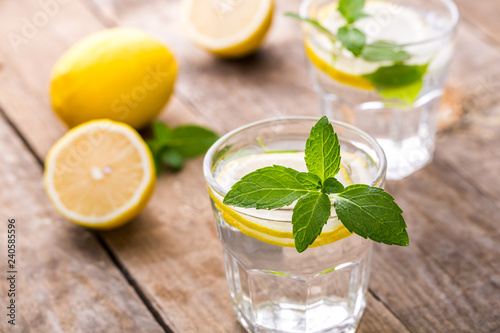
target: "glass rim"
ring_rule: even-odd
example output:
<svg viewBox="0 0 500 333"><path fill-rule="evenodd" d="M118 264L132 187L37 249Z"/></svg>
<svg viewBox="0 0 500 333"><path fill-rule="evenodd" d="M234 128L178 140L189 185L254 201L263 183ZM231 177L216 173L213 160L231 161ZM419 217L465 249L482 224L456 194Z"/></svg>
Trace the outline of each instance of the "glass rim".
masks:
<svg viewBox="0 0 500 333"><path fill-rule="evenodd" d="M460 19L459 11L454 1L452 0L437 0L445 4L447 8L451 14L452 18L449 24L446 29L435 36L425 39L409 43L404 43L391 45L390 47L402 47L416 46L427 43L436 41L445 37L452 34L455 30L457 26ZM299 15L304 18L310 18L307 13L307 10L310 4L313 0L303 0L299 8ZM377 48L382 48L389 47L384 45L373 46Z"/></svg>
<svg viewBox="0 0 500 333"><path fill-rule="evenodd" d="M272 123L278 121L284 121L305 120L318 121L320 117L298 116L289 116L285 117L275 117L257 121L244 125L233 130L224 135L220 138L212 145L204 156L203 165L203 173L206 181L210 187L224 197L228 191L222 188L215 180L213 173L212 159L216 151L220 147L232 137L237 134L246 130L268 123ZM354 132L369 143L370 147L374 149L380 160L378 171L376 175L369 185L374 186L380 183L385 176L387 167L387 162L385 153L379 143L370 135L366 132L350 124L340 121L328 119L331 124L341 127Z"/></svg>

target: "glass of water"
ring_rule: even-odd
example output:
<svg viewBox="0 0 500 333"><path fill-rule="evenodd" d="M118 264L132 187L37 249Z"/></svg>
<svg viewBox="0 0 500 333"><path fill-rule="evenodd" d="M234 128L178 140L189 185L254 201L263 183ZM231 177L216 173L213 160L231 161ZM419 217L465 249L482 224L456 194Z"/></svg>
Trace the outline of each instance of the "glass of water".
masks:
<svg viewBox="0 0 500 333"><path fill-rule="evenodd" d="M349 233L333 213L323 230L329 226L335 226L328 232L319 236L313 244L301 254L294 247L291 219L292 211L290 207L271 210L261 210L230 207L222 204L224 196L235 182L248 173L260 168L276 164L294 168L299 171L306 171L304 156L305 145L311 129L318 119L302 117L295 117L262 121L234 130L217 141L206 154L204 161L204 174L208 185L218 236L222 245L228 285L237 319L248 332L270 333L305 332L355 332L365 308L370 268L372 242L357 235ZM340 141L342 165L337 178L346 185L359 182L383 188L385 179L386 161L382 148L371 136L352 126L341 122L331 121Z"/></svg>
<svg viewBox="0 0 500 333"><path fill-rule="evenodd" d="M356 28L364 34L366 40L363 48L353 52L347 49L338 37L339 28L345 26L346 20L338 9L340 3L330 0L303 0L299 13L302 18L314 19L331 33L326 32L308 23L303 23L304 44L310 73L316 90L321 97L321 112L330 118L351 123L375 137L384 149L388 160L387 178L396 180L407 176L431 162L434 151L438 109L453 49L456 29L459 15L455 4L450 0L367 0L363 10L364 16L351 24L351 28Z"/></svg>

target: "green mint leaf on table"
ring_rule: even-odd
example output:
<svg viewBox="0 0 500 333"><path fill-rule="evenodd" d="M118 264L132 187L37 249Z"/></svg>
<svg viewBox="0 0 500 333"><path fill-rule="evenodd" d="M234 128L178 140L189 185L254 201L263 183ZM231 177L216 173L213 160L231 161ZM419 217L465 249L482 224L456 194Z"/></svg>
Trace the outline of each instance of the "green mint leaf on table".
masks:
<svg viewBox="0 0 500 333"><path fill-rule="evenodd" d="M338 29L338 38L347 49L357 58L362 52L366 42L366 37L364 33L359 30L360 29L345 26Z"/></svg>
<svg viewBox="0 0 500 333"><path fill-rule="evenodd" d="M352 24L359 19L368 16L362 12L365 4L365 0L340 0L339 3L338 10L346 20L348 24Z"/></svg>
<svg viewBox="0 0 500 333"><path fill-rule="evenodd" d="M305 172L301 172L296 175L296 179L307 189L312 190L317 190L322 188L321 180L317 175L310 173Z"/></svg>
<svg viewBox="0 0 500 333"><path fill-rule="evenodd" d="M171 129L164 123L159 121L155 121L152 125L152 129L155 139L155 140L159 145L163 145L167 144L171 136Z"/></svg>
<svg viewBox="0 0 500 333"><path fill-rule="evenodd" d="M393 43L385 41L377 41L367 45L363 49L361 55L364 60L371 62L392 61L396 62L400 62L408 59L412 56L410 54L397 45Z"/></svg>
<svg viewBox="0 0 500 333"><path fill-rule="evenodd" d="M329 198L326 194L319 192L311 192L298 200L294 208L292 216L293 234L296 248L298 252L303 252L308 246L312 244L317 237L321 232L324 224L326 224L331 213L331 203Z"/></svg>
<svg viewBox="0 0 500 333"><path fill-rule="evenodd" d="M194 157L204 153L210 148L213 143L218 140L219 136L214 132L206 128L194 125L186 125L184 126L180 126L173 129L168 146L175 150L184 157Z"/></svg>
<svg viewBox="0 0 500 333"><path fill-rule="evenodd" d="M336 194L333 199L335 208L339 219L349 231L378 242L407 246L409 241L405 222L402 216L402 211L391 196L382 189L365 185L351 185L346 188L334 177L339 171L341 158L338 138L327 118L323 117L312 127L305 149L305 160L308 172L300 172L290 168L276 165L259 169L247 174L234 184L223 200L223 204L246 208L273 209L290 205L296 201L292 216L292 227L296 250L302 253L320 234L323 227L331 215L331 200L328 194Z"/></svg>
<svg viewBox="0 0 500 333"><path fill-rule="evenodd" d="M161 159L160 151L161 149L161 145L155 140L149 139L151 140L146 140L146 144L147 144L152 154L156 172L157 176L161 171L163 166L163 163Z"/></svg>
<svg viewBox="0 0 500 333"><path fill-rule="evenodd" d="M153 139L145 140L152 154L157 174L161 171L164 164L175 170L179 170L183 168L185 158L190 158L205 153L208 149L219 137L216 133L206 128L195 125L186 125L170 128L165 124L159 121L157 121L152 124Z"/></svg>
<svg viewBox="0 0 500 333"><path fill-rule="evenodd" d="M330 37L331 41L335 41L337 38L331 31L322 25L316 20L308 18L303 18L297 14L289 12L283 14L288 17L296 19L300 21L308 23L314 26L323 33Z"/></svg>
<svg viewBox="0 0 500 333"><path fill-rule="evenodd" d="M405 229L406 225L401 215L402 211L394 201L393 197L387 193L382 189L365 185L351 185L346 188L345 191L339 194L334 203L335 210L339 218L347 229L365 238L369 238L375 241L391 245L407 246L409 241L408 235Z"/></svg>
<svg viewBox="0 0 500 333"><path fill-rule="evenodd" d="M311 130L310 135L306 142L305 155L305 160L307 168L309 172L318 176L322 181L328 178L333 177L337 174L340 168L340 144L331 124L326 117L322 117L314 126Z"/></svg>
<svg viewBox="0 0 500 333"><path fill-rule="evenodd" d="M340 193L344 191L344 187L342 183L340 183L337 179L333 178L329 178L324 181L322 188L322 192L327 194L331 194Z"/></svg>
<svg viewBox="0 0 500 333"><path fill-rule="evenodd" d="M166 148L162 149L161 154L160 152L161 160L162 162L170 167L175 170L181 170L184 165L184 160L181 154L174 150L166 147Z"/></svg>
<svg viewBox="0 0 500 333"><path fill-rule="evenodd" d="M231 190L225 195L223 202L225 204L249 208L268 209L273 209L289 205L309 192L297 179L296 177L299 172L293 169L275 165L270 167L265 167L248 174L232 186Z"/></svg>

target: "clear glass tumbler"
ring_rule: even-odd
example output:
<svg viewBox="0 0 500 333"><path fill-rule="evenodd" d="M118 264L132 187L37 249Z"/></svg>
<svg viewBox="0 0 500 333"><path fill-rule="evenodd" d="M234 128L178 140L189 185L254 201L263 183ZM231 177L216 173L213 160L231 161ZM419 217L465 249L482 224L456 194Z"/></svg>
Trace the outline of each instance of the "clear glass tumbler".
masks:
<svg viewBox="0 0 500 333"><path fill-rule="evenodd" d="M311 24L303 23L304 44L310 73L315 89L320 95L321 113L332 119L344 121L362 129L377 139L385 151L388 162L387 178L396 180L407 176L431 162L434 151L438 109L453 51L456 28L459 17L455 4L450 0L367 0L364 11L367 15L352 25L365 33L366 45L358 56L347 50L335 36L326 34ZM330 0L304 0L300 7L300 17L316 20L335 35L340 27L346 23L338 9L338 2Z"/></svg>
<svg viewBox="0 0 500 333"><path fill-rule="evenodd" d="M227 207L222 204L223 198L233 183L243 176L237 169L241 161L264 158L275 164L297 152L303 152L311 129L318 119L306 117L290 117L257 122L237 129L224 136L211 147L204 158L204 175L207 182L219 238L222 245L230 294L237 319L248 332L270 333L303 332L355 332L365 308L370 268L372 241L347 232L342 239L335 241L323 241L299 254L292 243L287 243L282 239L267 235L262 226L271 226L279 231L291 230L291 208L262 210ZM342 164L348 178L354 183L366 183L373 186L383 187L385 179L386 159L382 149L372 137L357 128L341 122L331 121L340 141L342 154ZM237 219L245 219L247 227L238 227L232 212L238 214ZM300 170L301 166L297 162L295 168ZM331 219L336 219L333 213Z"/></svg>

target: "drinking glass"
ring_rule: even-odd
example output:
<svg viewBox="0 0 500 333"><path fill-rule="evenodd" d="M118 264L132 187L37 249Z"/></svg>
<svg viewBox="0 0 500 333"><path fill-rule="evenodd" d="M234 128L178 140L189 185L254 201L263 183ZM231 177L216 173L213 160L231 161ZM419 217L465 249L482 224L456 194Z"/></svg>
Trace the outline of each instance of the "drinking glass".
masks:
<svg viewBox="0 0 500 333"><path fill-rule="evenodd" d="M283 246L258 229L235 227L234 219L243 217L257 225L275 225L278 230L291 230L291 208L268 210L246 209L226 206L221 203L229 189L227 178L237 181L241 174L233 174L234 162L260 158L264 155L275 154L275 163L279 164L282 154L288 152L303 152L311 129L318 119L307 117L289 117L261 121L239 128L222 137L210 148L205 157L203 168L211 200L217 232L222 246L228 285L237 319L248 332L270 333L303 332L355 332L366 306L366 295L370 270L372 241L346 231L345 238L333 242L326 240L315 247L310 247L301 253L297 252L293 243ZM342 164L353 183L366 183L372 186L383 187L385 181L386 161L382 148L371 136L353 126L337 121L331 121L341 146ZM333 213L329 220L337 218Z"/></svg>
<svg viewBox="0 0 500 333"><path fill-rule="evenodd" d="M434 151L438 109L453 51L456 28L459 16L456 6L451 0L367 0L365 7L368 16L356 21L353 25L365 33L367 46L357 58L343 46L335 36L330 36L308 23L303 23L303 36L308 65L314 88L320 97L321 114L330 118L347 122L367 132L377 139L385 151L388 162L387 178L397 180L407 176L431 162ZM339 2L330 0L303 0L299 12L301 17L317 20L334 34L345 22L337 8ZM391 59L387 61L387 51L397 52Z"/></svg>

